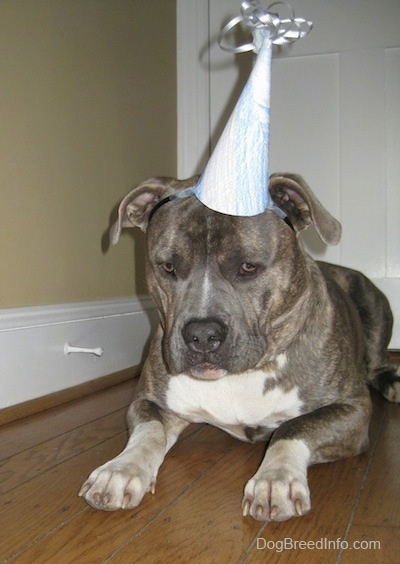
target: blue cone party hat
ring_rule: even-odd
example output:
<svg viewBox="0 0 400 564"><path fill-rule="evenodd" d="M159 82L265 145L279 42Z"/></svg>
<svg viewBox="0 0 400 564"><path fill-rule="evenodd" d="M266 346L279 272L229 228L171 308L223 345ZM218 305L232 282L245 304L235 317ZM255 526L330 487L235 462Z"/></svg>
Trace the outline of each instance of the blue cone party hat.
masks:
<svg viewBox="0 0 400 564"><path fill-rule="evenodd" d="M272 45L290 43L308 34L312 27L312 23L303 19L294 17L294 13L288 5L282 2L273 3L265 10L258 1L246 1L241 3L241 15L229 22L220 35L220 48L237 53L252 50L257 53L255 65L223 132L194 190L196 197L208 207L221 213L239 216L251 216L259 214L270 208L279 213L274 206L268 191L269 166L270 88ZM223 44L226 34L241 22L253 33L253 43L229 48ZM290 10L290 17L281 17L272 11L278 9Z"/></svg>

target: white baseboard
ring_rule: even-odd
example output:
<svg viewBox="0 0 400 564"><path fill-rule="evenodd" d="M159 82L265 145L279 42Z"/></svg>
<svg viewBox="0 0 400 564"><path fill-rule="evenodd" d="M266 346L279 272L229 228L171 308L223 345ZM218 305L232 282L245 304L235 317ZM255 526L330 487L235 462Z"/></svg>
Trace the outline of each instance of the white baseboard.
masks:
<svg viewBox="0 0 400 564"><path fill-rule="evenodd" d="M72 387L127 368L141 363L151 333L157 323L158 316L152 300L148 296L107 301L32 307L0 310L0 409L8 407ZM67 343L73 346L88 348L102 347L103 353L100 357L90 353L77 353L65 354L64 348Z"/></svg>
<svg viewBox="0 0 400 564"><path fill-rule="evenodd" d="M0 409L15 405L97 379L141 363L152 331L157 325L158 315L151 298L146 296L106 301L0 310ZM376 284L388 295L394 310L399 309L398 298L400 291L399 280L393 287L375 279ZM73 346L104 349L101 357L92 354L78 353L65 354L64 348L67 343ZM396 317L391 348L400 349L400 319Z"/></svg>

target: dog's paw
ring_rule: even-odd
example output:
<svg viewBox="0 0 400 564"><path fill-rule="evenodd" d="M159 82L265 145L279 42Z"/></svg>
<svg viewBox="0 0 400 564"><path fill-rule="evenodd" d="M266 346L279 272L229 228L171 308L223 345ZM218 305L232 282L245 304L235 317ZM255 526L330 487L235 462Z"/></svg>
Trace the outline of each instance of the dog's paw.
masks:
<svg viewBox="0 0 400 564"><path fill-rule="evenodd" d="M377 375L373 381L372 385L379 390L385 399L391 402L396 403L400 403L400 366L396 372L392 370L387 371Z"/></svg>
<svg viewBox="0 0 400 564"><path fill-rule="evenodd" d="M301 475L297 476L289 474L282 470L266 470L257 474L246 484L242 504L243 516L249 515L257 520L264 521L283 521L295 516L301 516L308 512L311 507L309 490L306 478Z"/></svg>
<svg viewBox="0 0 400 564"><path fill-rule="evenodd" d="M84 498L87 503L95 509L110 511L114 511L120 509L132 509L140 503L144 495L150 490L153 494L155 490L155 479L136 465L130 465L126 467L115 461L110 461L93 471L82 486L78 494L79 496Z"/></svg>

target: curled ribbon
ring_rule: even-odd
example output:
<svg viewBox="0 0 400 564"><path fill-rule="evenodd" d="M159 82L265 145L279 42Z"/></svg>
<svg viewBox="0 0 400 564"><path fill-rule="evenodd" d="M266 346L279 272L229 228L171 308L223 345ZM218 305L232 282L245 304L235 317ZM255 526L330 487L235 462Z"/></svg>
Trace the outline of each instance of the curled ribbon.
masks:
<svg viewBox="0 0 400 564"><path fill-rule="evenodd" d="M234 53L241 53L249 51L259 52L263 41L267 35L271 44L279 45L290 44L301 38L305 37L312 29L312 22L303 18L296 18L294 11L290 5L284 2L274 2L265 10L258 0L248 0L242 2L241 7L242 14L232 19L221 31L218 38L220 47L224 50ZM251 29L253 34L253 42L235 46L228 45L224 44L224 40L231 30L242 22ZM289 17L281 17L277 13L270 10L279 7L283 7L289 11Z"/></svg>

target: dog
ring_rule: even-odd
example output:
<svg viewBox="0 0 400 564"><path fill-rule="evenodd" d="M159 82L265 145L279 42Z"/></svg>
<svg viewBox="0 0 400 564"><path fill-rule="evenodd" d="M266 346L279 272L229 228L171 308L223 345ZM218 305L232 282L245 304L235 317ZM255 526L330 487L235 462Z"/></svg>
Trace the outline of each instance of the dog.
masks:
<svg viewBox="0 0 400 564"><path fill-rule="evenodd" d="M138 227L146 232L146 274L149 290L159 311L160 321L141 374L135 398L128 412L130 435L126 448L116 457L91 473L79 493L94 509L111 510L136 508L147 491L154 492L157 474L166 454L186 426L193 422L209 423L244 441L268 443L265 456L255 474L245 485L242 506L243 515L262 521L281 521L310 511L310 495L307 480L307 466L360 454L367 448L371 405L368 384L379 390L389 401L400 402L400 380L390 362L387 348L391 335L393 319L387 298L361 273L342 267L315 261L305 252L298 238L300 232L312 223L325 244L338 244L342 227L322 205L302 178L296 174L283 173L270 176L269 191L274 204L287 216L286 220L270 210L254 217L235 217L214 212L186 193L196 183L197 177L182 181L158 177L145 181L127 195L120 204L118 218L111 230L111 242L117 244L123 227Z"/></svg>

